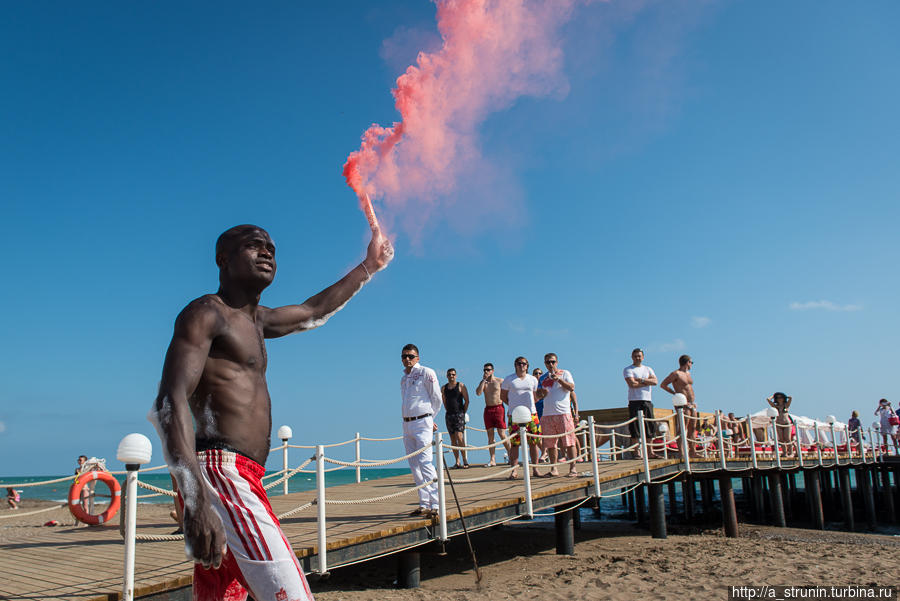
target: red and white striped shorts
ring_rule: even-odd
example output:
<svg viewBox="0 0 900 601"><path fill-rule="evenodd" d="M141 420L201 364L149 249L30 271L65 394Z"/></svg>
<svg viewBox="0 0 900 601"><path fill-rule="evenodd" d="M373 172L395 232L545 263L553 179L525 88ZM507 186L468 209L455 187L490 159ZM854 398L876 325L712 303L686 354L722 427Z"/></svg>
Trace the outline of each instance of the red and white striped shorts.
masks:
<svg viewBox="0 0 900 601"><path fill-rule="evenodd" d="M226 532L228 551L219 569L206 569L195 563L193 586L193 601L244 601L250 592L254 599L286 601L312 601L313 597L303 571L272 510L261 481L265 471L261 465L243 455L223 450L209 450L196 453L208 490L210 502L221 518Z"/></svg>

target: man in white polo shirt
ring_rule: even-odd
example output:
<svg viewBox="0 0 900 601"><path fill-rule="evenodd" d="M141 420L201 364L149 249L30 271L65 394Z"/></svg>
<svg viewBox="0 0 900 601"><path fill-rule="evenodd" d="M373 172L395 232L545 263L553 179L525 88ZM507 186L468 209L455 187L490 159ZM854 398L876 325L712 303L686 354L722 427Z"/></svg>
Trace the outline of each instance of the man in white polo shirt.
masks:
<svg viewBox="0 0 900 601"><path fill-rule="evenodd" d="M407 455L432 443L435 429L434 417L442 405L442 397L436 373L432 369L419 364L419 350L414 344L408 344L402 348L401 359L404 369L401 385L403 429L403 439ZM418 490L419 507L409 515L432 517L437 514L439 506L436 481L437 474L432 462L433 451L430 445L427 450L409 458L410 468L416 485L430 484Z"/></svg>
<svg viewBox="0 0 900 601"><path fill-rule="evenodd" d="M651 392L651 388L659 383L653 369L643 363L644 353L639 347L632 351L632 364L623 369L623 375L628 387L628 400L629 418L636 418L639 411L643 411L645 418L654 418ZM639 443L640 437L637 420L629 424L632 445ZM655 422L645 422L648 442L655 436ZM651 458L658 455L650 454ZM639 451L636 455L640 455Z"/></svg>

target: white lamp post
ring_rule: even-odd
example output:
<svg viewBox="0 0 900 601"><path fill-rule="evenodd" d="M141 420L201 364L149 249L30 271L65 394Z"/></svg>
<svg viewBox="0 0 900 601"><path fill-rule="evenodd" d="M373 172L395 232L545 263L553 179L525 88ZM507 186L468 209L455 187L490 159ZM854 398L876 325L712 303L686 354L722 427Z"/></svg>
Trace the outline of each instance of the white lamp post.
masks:
<svg viewBox="0 0 900 601"><path fill-rule="evenodd" d="M288 472L288 441L292 436L292 430L288 425L283 425L278 429L277 434L278 438L282 440L283 444L283 475L286 476ZM288 495L289 485L288 479L285 479L283 483L283 494Z"/></svg>
<svg viewBox="0 0 900 601"><path fill-rule="evenodd" d="M526 513L529 518L533 518L533 510L531 488L531 469L529 463L529 452L527 436L526 425L531 422L532 416L528 407L520 405L513 410L511 416L513 422L519 426L520 446L522 458L522 464L524 471L524 478L526 493Z"/></svg>
<svg viewBox="0 0 900 601"><path fill-rule="evenodd" d="M117 459L125 464L127 472L126 480L125 545L123 595L124 601L132 601L134 597L134 578L137 484L137 473L141 465L149 463L152 455L152 446L150 440L144 435L137 433L133 433L124 437L117 448Z"/></svg>
<svg viewBox="0 0 900 601"><path fill-rule="evenodd" d="M689 442L685 425L684 412L684 408L687 404L687 400L685 395L681 393L676 393L673 397L673 405L676 410L679 430L680 428L682 455L686 471L689 475L691 472L689 457Z"/></svg>
<svg viewBox="0 0 900 601"><path fill-rule="evenodd" d="M660 422L658 427L659 431L663 438L663 454L665 459L668 459L668 441L667 436L669 429L667 422Z"/></svg>

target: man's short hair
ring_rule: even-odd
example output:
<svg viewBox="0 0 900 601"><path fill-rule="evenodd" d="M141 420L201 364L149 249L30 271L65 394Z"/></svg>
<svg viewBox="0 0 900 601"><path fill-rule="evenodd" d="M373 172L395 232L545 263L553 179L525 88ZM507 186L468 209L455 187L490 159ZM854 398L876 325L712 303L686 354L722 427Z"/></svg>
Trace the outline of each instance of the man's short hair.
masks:
<svg viewBox="0 0 900 601"><path fill-rule="evenodd" d="M78 459L85 459L83 460L87 461L88 457L85 455L79 455Z"/></svg>
<svg viewBox="0 0 900 601"><path fill-rule="evenodd" d="M488 362L483 365L483 368L491 368L492 370L494 369L494 365L492 363Z"/></svg>
<svg viewBox="0 0 900 601"><path fill-rule="evenodd" d="M784 399L788 398L787 397L787 395L785 393L781 392L775 392L773 395L773 399L775 399L780 397Z"/></svg>
<svg viewBox="0 0 900 601"><path fill-rule="evenodd" d="M528 359L522 356L518 356L514 361L514 363L517 363L521 361L528 363Z"/></svg>
<svg viewBox="0 0 900 601"><path fill-rule="evenodd" d="M449 368L446 373L447 373L448 377L451 372L457 373L455 372L458 371L454 368Z"/></svg>
<svg viewBox="0 0 900 601"><path fill-rule="evenodd" d="M631 354L632 355L639 353L643 354L643 350L640 348L634 348Z"/></svg>
<svg viewBox="0 0 900 601"><path fill-rule="evenodd" d="M556 353L551 353L553 352L549 353L546 353L544 356L544 360L546 360L551 357L552 357L558 360L558 357Z"/></svg>
<svg viewBox="0 0 900 601"><path fill-rule="evenodd" d="M685 354L679 357L679 363L680 367L682 367L686 365L690 360L691 362L691 358L690 356Z"/></svg>
<svg viewBox="0 0 900 601"><path fill-rule="evenodd" d="M407 344L402 348L402 352L413 351L418 355L419 354L419 350L416 345L409 343L411 344Z"/></svg>
<svg viewBox="0 0 900 601"><path fill-rule="evenodd" d="M238 240L247 234L253 231L260 231L264 232L268 235L265 229L255 225L249 224L244 224L230 228L221 234L216 241L215 252L216 263L220 266L219 259L220 255L228 253L233 247Z"/></svg>

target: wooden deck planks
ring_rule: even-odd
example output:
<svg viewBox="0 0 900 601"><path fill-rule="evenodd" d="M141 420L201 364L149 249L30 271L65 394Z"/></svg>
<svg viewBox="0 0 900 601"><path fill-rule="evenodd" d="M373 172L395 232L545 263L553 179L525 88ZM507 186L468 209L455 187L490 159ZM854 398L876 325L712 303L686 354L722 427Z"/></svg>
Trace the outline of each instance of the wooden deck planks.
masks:
<svg viewBox="0 0 900 601"><path fill-rule="evenodd" d="M79 601L114 598L121 587L123 547L117 524L99 527L55 529L0 544L0 599L56 599L62 601ZM400 534L418 531L433 522L406 516L418 504L416 492L399 497L369 504L326 505L329 551ZM193 565L185 559L182 542L139 542L136 551L136 596L177 588L189 584ZM508 481L504 476L476 483L463 483L458 480L501 472L504 468L473 467L473 469L452 471L464 516L471 516L524 502L524 480ZM317 542L316 508L310 508L281 522L286 536L300 557L315 555ZM411 476L407 475L328 488L327 499L360 499L385 495L412 486ZM578 478L532 478L534 505L542 507L541 499L564 492L583 490L586 497L593 490L593 480L589 472ZM643 464L636 460L601 462L599 472L601 484L644 473ZM314 499L314 491L274 497L270 500L277 515ZM169 534L173 524L154 522L142 523L138 511L138 529L141 534ZM458 516L451 488L446 484L448 524ZM679 462L672 460L652 460L653 470L669 467ZM590 467L583 463L578 468L585 473ZM709 461L703 467L716 467ZM607 491L618 487L609 485Z"/></svg>

